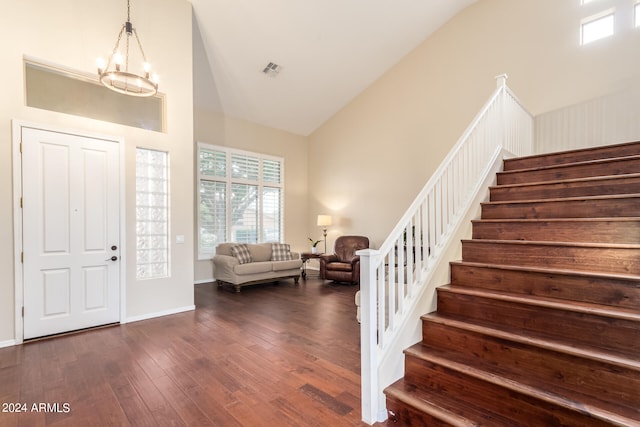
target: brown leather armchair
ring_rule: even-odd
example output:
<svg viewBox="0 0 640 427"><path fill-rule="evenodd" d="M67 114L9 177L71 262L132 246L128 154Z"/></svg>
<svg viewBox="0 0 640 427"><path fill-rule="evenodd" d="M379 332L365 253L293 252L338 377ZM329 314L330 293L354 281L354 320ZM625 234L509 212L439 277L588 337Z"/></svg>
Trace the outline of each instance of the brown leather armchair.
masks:
<svg viewBox="0 0 640 427"><path fill-rule="evenodd" d="M359 283L360 277L360 257L354 253L359 250L369 248L369 238L362 236L341 236L336 239L334 246L334 254L320 256L320 278L328 280L332 280L340 282Z"/></svg>

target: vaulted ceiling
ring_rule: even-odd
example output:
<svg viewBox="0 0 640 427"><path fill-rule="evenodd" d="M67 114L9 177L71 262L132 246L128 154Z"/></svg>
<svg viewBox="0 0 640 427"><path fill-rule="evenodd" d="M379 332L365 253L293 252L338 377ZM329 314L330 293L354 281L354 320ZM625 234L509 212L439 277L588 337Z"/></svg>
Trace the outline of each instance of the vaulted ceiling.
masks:
<svg viewBox="0 0 640 427"><path fill-rule="evenodd" d="M198 105L223 111L226 115L307 136L348 103L453 16L476 0L191 0L195 16L194 31L194 70L196 86L194 102ZM279 72L264 74L264 70L271 63L278 64Z"/></svg>

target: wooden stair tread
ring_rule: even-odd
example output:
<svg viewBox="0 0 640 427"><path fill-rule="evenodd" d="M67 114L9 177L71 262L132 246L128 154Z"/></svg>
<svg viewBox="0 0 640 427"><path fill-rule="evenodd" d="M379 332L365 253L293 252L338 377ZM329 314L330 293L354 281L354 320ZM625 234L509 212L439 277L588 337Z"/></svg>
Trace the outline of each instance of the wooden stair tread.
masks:
<svg viewBox="0 0 640 427"><path fill-rule="evenodd" d="M629 156L613 157L609 157L602 159L597 159L565 163L527 168L510 170L499 172L497 173L500 174L507 175L525 172L542 171L546 171L554 169L564 169L577 166L596 165L631 160L640 160L640 155L627 155Z"/></svg>
<svg viewBox="0 0 640 427"><path fill-rule="evenodd" d="M600 200L619 199L640 198L640 193L631 193L627 194L604 195L592 196L584 196L572 197L556 198L544 199L522 200L498 201L482 202L481 205L507 205L530 204L541 204L568 201L593 201Z"/></svg>
<svg viewBox="0 0 640 427"><path fill-rule="evenodd" d="M609 154L601 155L604 153L613 151L617 152L631 150L632 153L640 152L640 148L634 148L634 146L640 146L640 141L635 141L623 143L597 146L551 152L550 153L534 154L505 160L505 163L524 162L534 161L538 159L542 160L555 159L560 159L562 161L554 164L572 163L577 158L583 157L583 160L601 158L608 158ZM562 160L562 158L569 157L569 160ZM619 157L619 154L612 156Z"/></svg>
<svg viewBox="0 0 640 427"><path fill-rule="evenodd" d="M387 387L384 392L387 396L393 398L400 400L414 409L443 421L452 426L457 427L478 427L483 425L472 421L458 413L456 403L450 399L438 399L437 395L426 394L417 389L403 379Z"/></svg>
<svg viewBox="0 0 640 427"><path fill-rule="evenodd" d="M456 427L468 427L513 426L512 421L504 419L502 416L488 412L486 409L477 407L471 404L454 399L440 397L438 394L432 394L426 393L415 387L403 379L401 379L388 387L384 391L386 395L399 400L417 410L425 413L445 422L450 425ZM468 418L473 416L473 420ZM481 421L483 418L486 422Z"/></svg>
<svg viewBox="0 0 640 427"><path fill-rule="evenodd" d="M640 178L640 173L635 173L633 174L625 174L601 176L592 176L588 177L564 179L556 180L532 182L508 184L490 186L488 190L499 190L510 189L515 190L537 186L553 186L580 183L588 183L602 181L609 181L624 180Z"/></svg>
<svg viewBox="0 0 640 427"><path fill-rule="evenodd" d="M539 273L547 273L555 275L568 275L579 276L589 278L613 278L621 280L627 280L633 282L637 282L637 286L640 286L640 276L636 275L619 273L603 273L591 271L564 269L540 268L529 266L517 266L500 264L484 263L479 263L460 260L462 261L452 261L451 264L493 268L514 271L529 271Z"/></svg>
<svg viewBox="0 0 640 427"><path fill-rule="evenodd" d="M552 246L557 247L561 246L570 247L593 248L616 249L636 249L640 250L640 244L629 244L590 242L567 242L545 241L513 240L485 239L462 239L462 243L499 244L503 245L538 246Z"/></svg>
<svg viewBox="0 0 640 427"><path fill-rule="evenodd" d="M616 274L593 271L577 270L573 268L556 266L543 268L534 265L530 266L514 265L484 261L450 261L451 277L451 284L456 285L467 286L499 291L509 290L509 292L525 295L535 295L567 301L576 301L589 302L614 307L623 307L640 310L640 275L631 275L625 271Z"/></svg>
<svg viewBox="0 0 640 427"><path fill-rule="evenodd" d="M569 345L556 341L518 333L514 331L509 331L503 328L498 329L489 325L485 325L478 323L471 323L448 316L444 316L436 312L423 315L421 318L424 321L434 322L453 327L459 329L471 331L478 334L486 335L512 342L533 346L545 349L550 351L562 353L603 363L607 363L634 370L640 371L640 360L636 360L616 354L595 349Z"/></svg>
<svg viewBox="0 0 640 427"><path fill-rule="evenodd" d="M631 408L604 402L588 396L576 394L572 396L570 391L565 392L560 390L548 391L535 386L523 383L514 378L510 378L510 373L497 366L490 365L477 358L473 360L454 351L437 349L430 346L419 343L405 350L405 355L434 363L460 373L533 398L574 411L582 413L586 412L595 418L616 422L620 425L633 425L638 419L630 418L640 415L637 408Z"/></svg>
<svg viewBox="0 0 640 427"><path fill-rule="evenodd" d="M597 304L582 302L570 302L553 298L508 293L488 290L458 285L445 285L438 288L446 290L450 292L472 296L485 297L515 303L567 311L585 314L596 315L616 319L640 322L640 311Z"/></svg>
<svg viewBox="0 0 640 427"><path fill-rule="evenodd" d="M640 221L640 217L599 217L595 218L585 217L581 217L577 218L512 218L498 219L494 218L480 219L474 219L470 221L473 223L525 223L548 222L556 222L560 223L569 222L578 222L582 223L597 222L635 222Z"/></svg>

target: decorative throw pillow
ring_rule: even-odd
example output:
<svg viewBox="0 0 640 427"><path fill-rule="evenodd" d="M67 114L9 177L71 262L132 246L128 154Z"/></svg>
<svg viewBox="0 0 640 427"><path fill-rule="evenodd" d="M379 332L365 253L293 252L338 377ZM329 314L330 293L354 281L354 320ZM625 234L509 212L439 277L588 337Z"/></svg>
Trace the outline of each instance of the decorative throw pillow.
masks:
<svg viewBox="0 0 640 427"><path fill-rule="evenodd" d="M231 252L238 260L240 264L248 263L252 262L252 257L247 244L238 244L231 247Z"/></svg>
<svg viewBox="0 0 640 427"><path fill-rule="evenodd" d="M271 261L283 261L292 260L292 256L290 250L290 245L281 243L272 243L272 252Z"/></svg>

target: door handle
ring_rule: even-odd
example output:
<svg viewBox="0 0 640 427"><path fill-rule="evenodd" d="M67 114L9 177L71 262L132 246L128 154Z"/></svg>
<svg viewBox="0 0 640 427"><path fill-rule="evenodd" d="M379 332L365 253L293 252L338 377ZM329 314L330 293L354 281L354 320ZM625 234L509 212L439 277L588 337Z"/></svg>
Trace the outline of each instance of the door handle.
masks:
<svg viewBox="0 0 640 427"><path fill-rule="evenodd" d="M117 261L118 259L118 257L116 256L112 256L112 257L104 261Z"/></svg>

